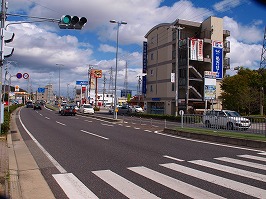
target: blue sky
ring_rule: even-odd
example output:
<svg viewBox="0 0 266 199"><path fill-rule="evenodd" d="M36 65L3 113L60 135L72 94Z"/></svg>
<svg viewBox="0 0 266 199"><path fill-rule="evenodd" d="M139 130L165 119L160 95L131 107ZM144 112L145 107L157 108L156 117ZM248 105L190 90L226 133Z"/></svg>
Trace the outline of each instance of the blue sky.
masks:
<svg viewBox="0 0 266 199"><path fill-rule="evenodd" d="M110 68L115 68L116 32L116 25L108 22L112 19L125 21L129 24L120 26L119 37L118 72L117 89L124 89L125 69L126 62L128 67L128 86L135 94L138 83L137 76L142 75L142 43L145 39L144 36L151 28L160 23L171 23L178 18L186 20L201 22L210 16L220 17L224 19L224 29L232 31L229 39L231 43L231 69L226 72L231 75L235 74L234 67L241 66L252 69L258 69L261 56L264 31L266 24L266 7L251 0L223 0L219 1L199 0L195 1L153 0L146 1L140 0L71 0L65 1L59 0L55 1L49 0L8 0L8 13L49 18L60 19L62 15L67 14L87 17L88 22L82 30L61 30L56 23L47 22L37 23L25 23L17 25L9 25L7 30L15 32L14 41L8 45L15 47L14 55L6 60L12 62L6 65L10 74L14 75L19 72L30 74L29 80L12 78L12 85L18 85L22 88L36 91L38 87L43 87L49 83L53 84L54 90L58 92L59 67L55 64L62 64L60 72L61 94L67 95L67 84L72 95L76 80L88 80L87 72L90 64L103 71L107 79L106 89L109 90ZM32 20L26 17L16 17L8 16L7 23ZM103 88L102 79L98 82L100 93Z"/></svg>

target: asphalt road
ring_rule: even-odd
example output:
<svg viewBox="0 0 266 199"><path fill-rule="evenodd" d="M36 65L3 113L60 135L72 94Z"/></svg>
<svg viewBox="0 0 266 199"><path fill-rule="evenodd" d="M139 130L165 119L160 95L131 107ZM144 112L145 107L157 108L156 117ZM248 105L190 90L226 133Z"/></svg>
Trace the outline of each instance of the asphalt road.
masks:
<svg viewBox="0 0 266 199"><path fill-rule="evenodd" d="M40 168L56 198L167 198L266 198L266 152L262 151L181 138L162 134L149 125L142 125L133 122L118 124L80 115L72 116L62 116L53 111L45 109L38 111L31 109L23 108L17 121L18 127L24 139Z"/></svg>

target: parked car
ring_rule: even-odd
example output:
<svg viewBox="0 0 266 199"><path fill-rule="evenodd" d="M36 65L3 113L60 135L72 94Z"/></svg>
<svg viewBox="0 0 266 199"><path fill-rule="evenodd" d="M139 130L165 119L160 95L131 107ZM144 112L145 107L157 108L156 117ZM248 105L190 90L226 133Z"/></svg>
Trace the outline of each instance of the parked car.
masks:
<svg viewBox="0 0 266 199"><path fill-rule="evenodd" d="M206 127L210 127L214 126L216 127L225 128L229 130L237 129L242 130L248 130L246 129L250 128L251 124L250 120L241 116L238 112L229 110L208 110L210 111L206 111L203 116L203 123L204 123Z"/></svg>
<svg viewBox="0 0 266 199"><path fill-rule="evenodd" d="M75 117L76 112L75 107L73 105L69 105L67 104L63 106L61 110L61 115L74 115Z"/></svg>
<svg viewBox="0 0 266 199"><path fill-rule="evenodd" d="M34 110L38 110L36 109L41 110L42 110L42 105L39 103L34 103L33 108Z"/></svg>
<svg viewBox="0 0 266 199"><path fill-rule="evenodd" d="M86 114L86 113L90 114L94 114L94 107L90 104L84 104L80 106L79 111L82 113Z"/></svg>
<svg viewBox="0 0 266 199"><path fill-rule="evenodd" d="M143 107L141 107L137 105L133 105L135 106L131 107L131 109L130 109L132 113L143 113L144 112L142 108Z"/></svg>
<svg viewBox="0 0 266 199"><path fill-rule="evenodd" d="M26 108L33 108L33 102L31 101L27 101L26 104Z"/></svg>

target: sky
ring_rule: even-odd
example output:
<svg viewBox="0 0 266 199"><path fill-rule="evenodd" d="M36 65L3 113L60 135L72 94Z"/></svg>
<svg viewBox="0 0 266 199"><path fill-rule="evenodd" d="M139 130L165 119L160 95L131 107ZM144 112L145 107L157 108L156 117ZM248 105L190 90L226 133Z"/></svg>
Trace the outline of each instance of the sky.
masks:
<svg viewBox="0 0 266 199"><path fill-rule="evenodd" d="M210 16L223 17L224 25L224 30L230 30L230 49L231 69L227 70L227 74L232 75L236 74L235 67L241 66L252 69L258 69L260 64L266 19L266 6L252 0L199 0L195 1L181 0L150 0L146 1L140 0L69 0L65 1L59 0L7 0L8 4L7 30L16 33L13 42L6 44L15 48L14 54L5 60L4 68L11 77L12 86L17 85L23 89L34 92L39 88L44 87L48 84L52 84L56 95L59 90L59 73L60 75L60 91L61 95L73 97L76 81L88 80L88 69L91 64L96 69L102 70L106 78L105 87L107 91L113 88L110 84L110 72L113 68L113 79L115 78L117 30L117 24L110 23L110 20L127 21L127 25L121 25L119 29L117 84L117 90L125 89L125 69L127 64L127 78L128 88L136 94L138 83L138 76L142 76L142 44L148 31L155 26L161 23L171 23L179 19L201 22ZM86 17L88 21L82 30L60 29L57 22L63 15ZM16 79L16 73L29 73L29 79ZM32 17L55 19L55 22L36 22L37 19ZM98 80L98 91L103 92L103 77ZM24 23L30 21L34 23Z"/></svg>

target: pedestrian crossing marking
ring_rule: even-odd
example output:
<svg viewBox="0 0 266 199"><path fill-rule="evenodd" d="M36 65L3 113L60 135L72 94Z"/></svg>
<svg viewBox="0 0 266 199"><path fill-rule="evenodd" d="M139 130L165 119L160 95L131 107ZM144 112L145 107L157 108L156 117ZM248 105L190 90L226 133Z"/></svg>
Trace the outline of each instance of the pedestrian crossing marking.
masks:
<svg viewBox="0 0 266 199"><path fill-rule="evenodd" d="M264 153L257 153L260 155L266 155L266 152L262 152Z"/></svg>
<svg viewBox="0 0 266 199"><path fill-rule="evenodd" d="M162 167L168 168L175 171L183 173L187 175L195 177L199 179L213 183L242 193L255 197L263 199L264 198L266 199L266 190L265 190L249 185L239 182L225 178L211 174L194 169L173 163L168 163L170 164L161 164Z"/></svg>
<svg viewBox="0 0 266 199"><path fill-rule="evenodd" d="M193 161L188 161L191 163L207 167L213 169L222 171L233 174L246 177L249 178L257 180L264 182L266 182L266 175L261 174L244 170L228 166L223 165L210 162L202 160L195 160Z"/></svg>
<svg viewBox="0 0 266 199"><path fill-rule="evenodd" d="M188 196L192 198L201 198L208 199L206 198L214 199L218 198L220 199L224 197L222 197L207 191L194 186L181 181L158 172L150 169L143 166L139 167L133 167L127 168L130 170L136 173L156 182L173 190Z"/></svg>
<svg viewBox="0 0 266 199"><path fill-rule="evenodd" d="M247 155L238 155L238 157L241 157L249 159L262 161L266 162L266 158L257 156Z"/></svg>
<svg viewBox="0 0 266 199"><path fill-rule="evenodd" d="M227 162L236 164L250 167L259 169L264 170L266 170L266 165L255 163L241 160L225 157L221 157L219 158L214 158L214 159Z"/></svg>
<svg viewBox="0 0 266 199"><path fill-rule="evenodd" d="M107 183L123 194L129 198L134 198L139 199L143 198L156 199L160 199L157 196L149 192L133 183L122 177L118 175L110 170L102 170L98 171L94 171L91 173L93 173Z"/></svg>
<svg viewBox="0 0 266 199"><path fill-rule="evenodd" d="M63 190L68 197L70 199L98 199L98 197L91 191L75 176L71 173L65 173L63 174L54 174L52 175Z"/></svg>

